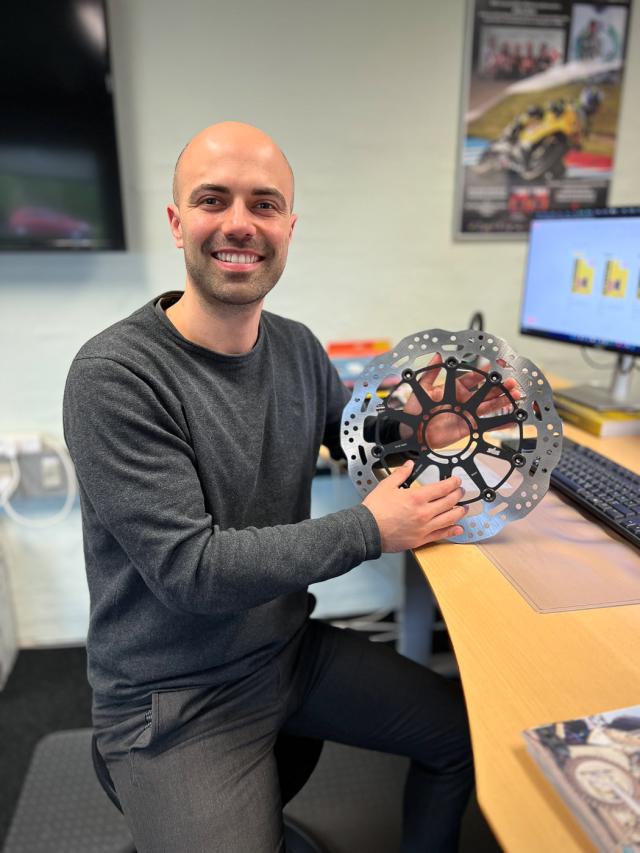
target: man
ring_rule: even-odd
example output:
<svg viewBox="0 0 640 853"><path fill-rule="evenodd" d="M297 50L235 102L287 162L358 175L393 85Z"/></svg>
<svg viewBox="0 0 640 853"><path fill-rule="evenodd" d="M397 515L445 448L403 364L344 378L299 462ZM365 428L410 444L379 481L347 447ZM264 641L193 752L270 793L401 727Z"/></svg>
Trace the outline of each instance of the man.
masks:
<svg viewBox="0 0 640 853"><path fill-rule="evenodd" d="M274 748L280 733L326 739L407 755L412 759L405 795L403 851L452 851L472 779L471 757L463 702L458 686L382 647L310 619L307 584L343 574L362 561L454 535L464 512L457 478L412 491L399 488L412 469L408 463L377 486L359 506L309 521L311 479L321 442L337 450L341 411L348 397L317 339L302 325L263 311L263 300L283 272L294 227L292 172L281 150L259 129L236 123L223 123L203 130L184 149L177 164L168 221L177 247L183 249L187 273L184 292L166 293L85 344L72 364L65 393L65 431L80 483L91 609L88 654L98 745L108 765L139 853L217 851L232 853L271 853L283 850L281 803Z"/></svg>

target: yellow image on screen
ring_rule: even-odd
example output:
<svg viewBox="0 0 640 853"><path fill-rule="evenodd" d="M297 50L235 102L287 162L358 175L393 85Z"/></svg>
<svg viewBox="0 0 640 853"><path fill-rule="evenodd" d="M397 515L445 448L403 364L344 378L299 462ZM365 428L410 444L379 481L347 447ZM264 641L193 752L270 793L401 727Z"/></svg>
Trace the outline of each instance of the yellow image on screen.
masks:
<svg viewBox="0 0 640 853"><path fill-rule="evenodd" d="M572 292L582 294L590 294L593 288L594 268L587 263L583 258L576 258L573 271Z"/></svg>
<svg viewBox="0 0 640 853"><path fill-rule="evenodd" d="M628 275L628 269L623 268L618 261L611 259L606 263L603 293L606 297L623 298L625 294L626 290Z"/></svg>

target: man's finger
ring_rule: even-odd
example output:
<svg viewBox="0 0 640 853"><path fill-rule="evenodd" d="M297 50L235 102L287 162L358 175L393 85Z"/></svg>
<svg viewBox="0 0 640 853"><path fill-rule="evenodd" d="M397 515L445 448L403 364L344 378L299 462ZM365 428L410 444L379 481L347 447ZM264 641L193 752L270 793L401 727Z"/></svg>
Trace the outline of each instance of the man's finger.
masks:
<svg viewBox="0 0 640 853"><path fill-rule="evenodd" d="M397 488L399 488L411 474L413 470L414 464L411 460L407 460L404 464L394 469L390 475L385 480L381 481L393 485Z"/></svg>
<svg viewBox="0 0 640 853"><path fill-rule="evenodd" d="M458 380L461 386L467 389L474 389L480 384L481 384L478 380L478 375L473 371L469 371L461 374Z"/></svg>
<svg viewBox="0 0 640 853"><path fill-rule="evenodd" d="M436 531L429 536L429 541L436 541L450 537L462 535L464 533L464 529L458 525L455 525Z"/></svg>
<svg viewBox="0 0 640 853"><path fill-rule="evenodd" d="M465 516L468 510L464 507L459 507L458 502L463 499L465 494L464 490L460 488L452 492L445 496L430 502L430 508L433 513L433 517L437 519L439 525L441 522L439 516L442 516L442 524L449 524L454 522ZM448 513L455 508L456 518L448 518Z"/></svg>
<svg viewBox="0 0 640 853"><path fill-rule="evenodd" d="M437 500L446 496L460 488L461 482L458 477L452 477L433 483L423 484L421 489L415 491L415 496L422 501L428 502Z"/></svg>
<svg viewBox="0 0 640 853"><path fill-rule="evenodd" d="M428 369L442 364L442 358L439 353L435 353L432 357L423 373L420 377L420 384L424 389L428 391L433 388L434 383L439 371L432 369Z"/></svg>

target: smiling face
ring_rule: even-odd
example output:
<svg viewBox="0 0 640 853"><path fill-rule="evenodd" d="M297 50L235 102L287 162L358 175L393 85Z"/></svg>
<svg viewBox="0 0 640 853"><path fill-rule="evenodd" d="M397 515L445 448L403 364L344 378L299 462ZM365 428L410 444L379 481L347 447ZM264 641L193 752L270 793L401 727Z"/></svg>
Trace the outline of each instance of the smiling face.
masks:
<svg viewBox="0 0 640 853"><path fill-rule="evenodd" d="M188 286L192 286L206 302L245 305L262 300L278 281L284 269L296 217L291 211L293 195L293 179L289 165L278 147L262 132L248 125L225 123L206 129L190 142L181 156L176 170L174 203L167 210L176 246L184 250Z"/></svg>

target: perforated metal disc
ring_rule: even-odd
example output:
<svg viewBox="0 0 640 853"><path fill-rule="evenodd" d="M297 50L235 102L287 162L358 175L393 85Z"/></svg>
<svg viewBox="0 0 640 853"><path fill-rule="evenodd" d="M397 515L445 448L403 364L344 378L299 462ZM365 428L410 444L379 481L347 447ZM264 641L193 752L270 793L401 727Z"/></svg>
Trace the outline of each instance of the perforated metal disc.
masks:
<svg viewBox="0 0 640 853"><path fill-rule="evenodd" d="M553 403L551 388L540 370L529 360L517 355L502 338L472 329L456 332L433 329L405 337L395 348L371 360L356 382L351 399L343 411L342 443L353 482L363 496L370 492L393 468L410 458L415 464L406 486L417 480L423 484L458 475L466 492L461 504L469 504L468 516L458 522L465 532L448 540L463 543L486 539L498 533L506 523L525 517L540 501L548 489L551 472L559 460L562 447L562 425ZM413 394L410 409L405 406Z"/></svg>

